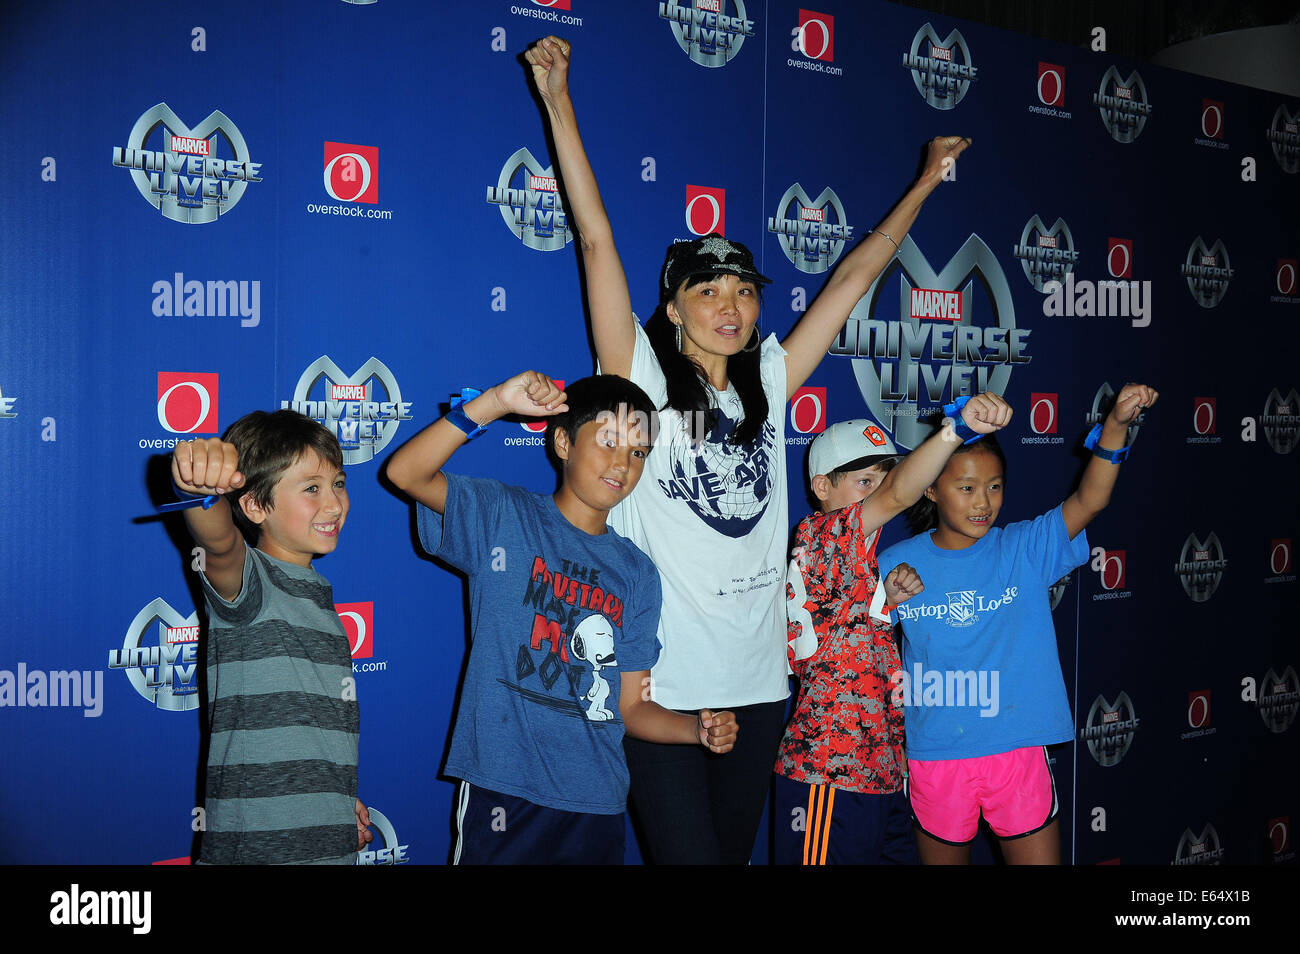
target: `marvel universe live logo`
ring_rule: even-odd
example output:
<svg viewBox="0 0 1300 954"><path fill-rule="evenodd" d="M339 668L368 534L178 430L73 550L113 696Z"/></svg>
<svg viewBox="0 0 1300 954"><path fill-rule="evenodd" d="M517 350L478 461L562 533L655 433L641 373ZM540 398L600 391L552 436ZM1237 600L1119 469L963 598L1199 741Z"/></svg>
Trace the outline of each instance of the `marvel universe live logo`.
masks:
<svg viewBox="0 0 1300 954"><path fill-rule="evenodd" d="M187 224L200 224L214 221L237 205L249 183L262 181L261 171L263 164L251 161L248 148L238 128L221 111L214 111L193 130L186 126L164 102L143 113L133 126L126 146L113 147L113 166L130 170L139 193L167 218ZM218 134L223 137L233 155L226 158L216 157ZM146 148L150 138L162 129L161 149Z"/></svg>
<svg viewBox="0 0 1300 954"><path fill-rule="evenodd" d="M850 318L829 350L830 354L881 359L900 359L899 380L896 385L893 365L882 361L880 368L879 400L883 402L917 402L923 383L929 403L941 403L946 390L955 396L986 391L995 365L1027 364L1033 359L1026 353L1031 330L996 326L978 327L961 323L968 306L969 290L959 293L944 289L912 288L909 295L911 321L888 321ZM951 324L920 324L919 319L940 320Z"/></svg>
<svg viewBox="0 0 1300 954"><path fill-rule="evenodd" d="M1300 113L1293 115L1284 104L1279 106L1274 115L1267 137L1276 160L1285 173L1294 174L1300 171Z"/></svg>
<svg viewBox="0 0 1300 954"><path fill-rule="evenodd" d="M658 3L658 13L661 19L669 21L678 44L696 64L712 68L722 67L739 52L746 38L755 36L755 21L748 18L745 0L695 0L692 6L681 5L675 0ZM734 5L736 14L730 15L724 12Z"/></svg>
<svg viewBox="0 0 1300 954"><path fill-rule="evenodd" d="M1098 107L1104 127L1117 142L1132 143L1141 133L1152 110L1142 78L1136 70L1123 80L1115 67L1111 65L1102 77L1098 91L1092 94L1092 103Z"/></svg>
<svg viewBox="0 0 1300 954"><path fill-rule="evenodd" d="M497 186L487 186L486 203L498 206L503 219L514 235L528 247L543 251L561 250L573 237L558 189L557 181L550 166L543 166L526 147L521 147L507 159L500 173Z"/></svg>
<svg viewBox="0 0 1300 954"><path fill-rule="evenodd" d="M1080 736L1099 765L1110 768L1122 761L1131 746L1140 723L1131 701L1126 692L1120 691L1113 706L1101 694L1093 701L1084 725L1080 731Z"/></svg>
<svg viewBox="0 0 1300 954"><path fill-rule="evenodd" d="M1223 863L1224 853L1217 831L1212 824L1207 824L1199 835L1194 835L1190 829L1186 829L1180 839L1172 865L1176 866L1191 865L1217 865Z"/></svg>
<svg viewBox="0 0 1300 954"><path fill-rule="evenodd" d="M298 380L292 400L281 400L281 408L294 410L318 421L336 436L341 446L345 465L367 462L383 451L394 438L400 422L411 420L412 403L403 401L397 380L385 364L373 355L355 374L347 375L327 356L321 356L306 369ZM388 401L374 401L374 388L376 383L387 392ZM324 383L323 397L313 398L317 383Z"/></svg>
<svg viewBox="0 0 1300 954"><path fill-rule="evenodd" d="M164 711L187 711L198 707L197 654L200 628L196 612L184 618L161 598L155 598L138 613L128 628L121 649L109 650L108 668L124 670L134 689L145 699ZM142 645L154 622L158 641L156 645Z"/></svg>
<svg viewBox="0 0 1300 954"><path fill-rule="evenodd" d="M829 187L825 188L815 200L810 199L800 183L796 182L785 193L777 205L777 214L767 219L767 230L776 235L785 256L800 271L817 274L827 271L841 255L846 244L853 239L854 226L847 224L844 207L836 193Z"/></svg>
<svg viewBox="0 0 1300 954"><path fill-rule="evenodd" d="M368 849L357 852L356 866L396 865L408 863L410 859L410 844L401 844L392 824L384 814L374 807L366 806L370 817L371 827L379 834L379 842L372 842Z"/></svg>
<svg viewBox="0 0 1300 954"><path fill-rule="evenodd" d="M896 444L913 449L930 436L931 426L923 421L945 403L945 392L953 397L989 390L1007 394L1012 368L1032 361L1027 351L1030 329L1017 329L1010 287L996 255L978 235L971 234L948 262L936 271L909 235L903 239L893 259L857 304L827 353L851 358L858 388L873 417L892 434ZM978 309L988 325L975 326L974 290L977 282L988 296L988 309ZM883 320L892 307L883 303L893 286L898 288L898 320ZM921 384L925 384L926 407L919 403Z"/></svg>
<svg viewBox="0 0 1300 954"><path fill-rule="evenodd" d="M1073 270L1079 259L1068 225L1062 218L1058 218L1050 230L1046 228L1038 215L1034 215L1025 225L1020 242L1013 246L1012 252L1014 257L1020 260L1026 276L1036 290L1043 291L1044 283L1050 280L1057 280Z"/></svg>
<svg viewBox="0 0 1300 954"><path fill-rule="evenodd" d="M1216 240L1212 248L1207 246L1199 234L1189 248L1185 262L1180 267L1180 273L1186 278L1188 288L1194 299L1203 308L1214 308L1220 303L1235 272L1231 267L1227 251L1221 240Z"/></svg>
<svg viewBox="0 0 1300 954"><path fill-rule="evenodd" d="M952 109L961 102L973 81L978 78L978 68L972 64L969 48L961 33L955 29L941 42L931 24L927 22L914 36L910 50L902 56L902 65L911 71L916 88L929 105L938 109Z"/></svg>

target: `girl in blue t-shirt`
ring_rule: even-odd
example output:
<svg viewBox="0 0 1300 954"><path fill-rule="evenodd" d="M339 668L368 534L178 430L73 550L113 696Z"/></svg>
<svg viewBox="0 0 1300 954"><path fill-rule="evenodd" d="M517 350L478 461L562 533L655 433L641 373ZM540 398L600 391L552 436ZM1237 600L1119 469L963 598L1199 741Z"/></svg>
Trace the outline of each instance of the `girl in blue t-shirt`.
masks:
<svg viewBox="0 0 1300 954"><path fill-rule="evenodd" d="M904 631L904 669L895 687L894 702L905 706L910 797L923 864L966 864L981 814L1001 841L1003 857L1010 864L1058 864L1060 855L1055 791L1044 746L1072 739L1073 726L1058 657L1047 588L1090 556L1084 528L1108 504L1126 449L1127 428L1157 399L1157 392L1143 384L1127 384L1103 424L1096 425L1085 443L1093 454L1077 490L1055 509L1037 518L1000 528L994 525L1003 503L1005 457L993 438L972 439L953 455L944 471L907 516L915 536L890 548L878 558L882 575L903 562L916 568L926 591L896 609Z"/></svg>

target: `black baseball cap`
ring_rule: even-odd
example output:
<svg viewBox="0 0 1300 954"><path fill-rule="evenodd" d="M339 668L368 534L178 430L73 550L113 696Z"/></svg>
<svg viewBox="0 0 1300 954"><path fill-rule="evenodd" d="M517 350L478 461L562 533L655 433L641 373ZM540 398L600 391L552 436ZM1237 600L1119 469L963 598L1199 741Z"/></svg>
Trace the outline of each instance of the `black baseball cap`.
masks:
<svg viewBox="0 0 1300 954"><path fill-rule="evenodd" d="M743 244L732 242L716 233L687 242L676 242L668 248L662 276L661 301L672 297L683 282L691 276L703 274L734 274L739 278L760 285L770 284L771 280L756 270L752 253Z"/></svg>

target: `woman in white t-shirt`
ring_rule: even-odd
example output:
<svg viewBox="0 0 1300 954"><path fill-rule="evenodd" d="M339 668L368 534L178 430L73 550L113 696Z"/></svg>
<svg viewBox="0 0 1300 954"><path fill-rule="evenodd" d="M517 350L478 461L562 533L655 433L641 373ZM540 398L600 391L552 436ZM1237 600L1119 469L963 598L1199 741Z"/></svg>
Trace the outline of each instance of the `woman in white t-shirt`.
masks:
<svg viewBox="0 0 1300 954"><path fill-rule="evenodd" d="M611 524L648 554L660 570L663 587L660 661L652 671L652 698L672 709L726 708L735 712L740 731L734 751L721 757L642 742L627 743L632 805L652 861L659 863L748 863L766 797L788 696L785 660L785 552L789 530L784 455L785 404L816 367L862 295L889 261L946 167L970 143L955 136L930 141L925 170L886 219L848 254L787 340L759 340L759 288L766 283L747 248L715 234L668 248L660 289L660 303L643 330L635 316L607 214L583 146L568 90L569 42L549 36L525 53L550 121L567 194L566 203L583 258L594 342L601 370L633 379L661 409L657 444L633 493L611 515Z"/></svg>

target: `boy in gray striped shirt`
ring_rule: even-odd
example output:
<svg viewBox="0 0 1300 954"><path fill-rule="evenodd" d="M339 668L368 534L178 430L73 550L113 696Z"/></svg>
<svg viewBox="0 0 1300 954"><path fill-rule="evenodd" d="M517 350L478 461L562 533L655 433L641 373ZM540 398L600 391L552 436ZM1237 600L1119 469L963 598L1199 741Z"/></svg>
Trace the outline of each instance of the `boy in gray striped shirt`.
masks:
<svg viewBox="0 0 1300 954"><path fill-rule="evenodd" d="M219 495L209 509L193 507L184 511L191 534L204 551L203 585L209 614L207 654L210 738L205 801L206 827L198 863L219 864L305 863L353 864L358 849L371 839L368 812L357 797L359 711L352 685L350 645L334 606L331 584L311 567L312 557L333 551L349 510L340 446L330 431L295 411L246 414L218 438L177 443L172 460L172 479L181 495Z"/></svg>

